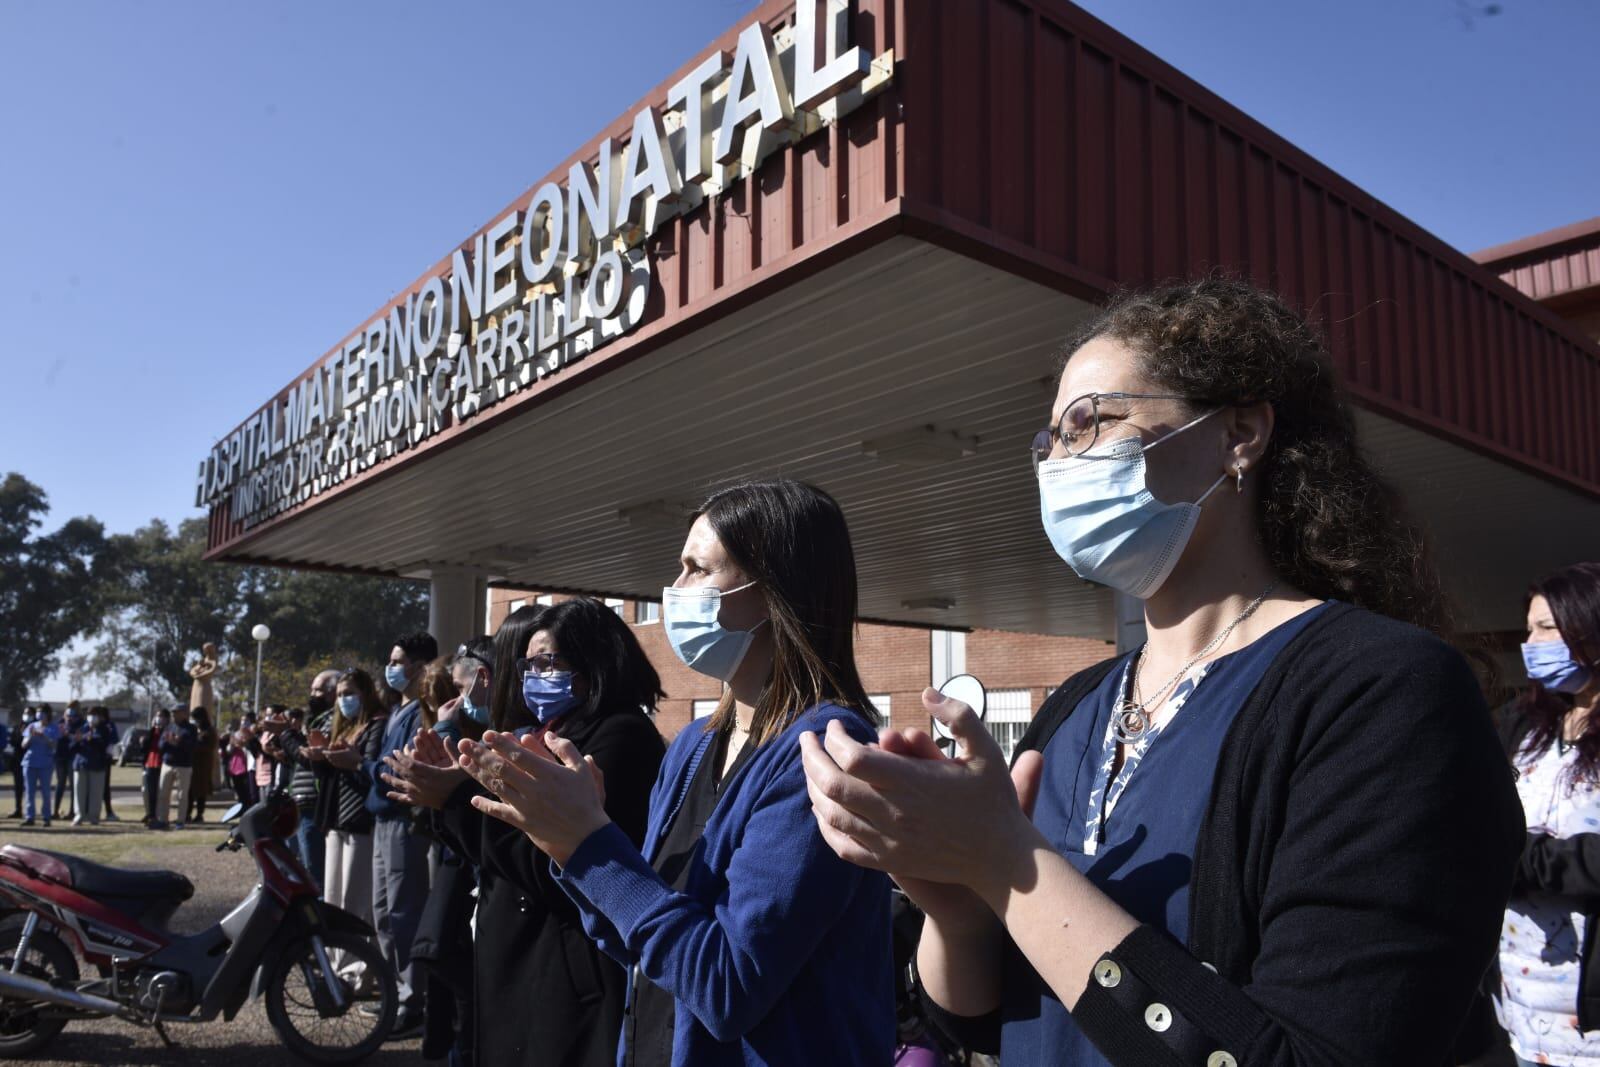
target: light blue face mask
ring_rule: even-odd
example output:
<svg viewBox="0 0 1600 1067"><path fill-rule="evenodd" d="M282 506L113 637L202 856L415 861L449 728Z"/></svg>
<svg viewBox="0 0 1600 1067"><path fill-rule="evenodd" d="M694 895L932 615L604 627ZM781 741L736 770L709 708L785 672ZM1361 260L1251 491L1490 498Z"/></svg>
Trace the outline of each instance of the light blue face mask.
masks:
<svg viewBox="0 0 1600 1067"><path fill-rule="evenodd" d="M355 719L359 716L361 709L361 699L358 695L348 694L339 697L337 703L338 710L345 719Z"/></svg>
<svg viewBox="0 0 1600 1067"><path fill-rule="evenodd" d="M490 707L486 705L478 705L473 702L469 693L461 697L460 710L465 717L478 725L487 726L490 720Z"/></svg>
<svg viewBox="0 0 1600 1067"><path fill-rule="evenodd" d="M1191 537L1205 499L1228 478L1225 473L1193 503L1165 504L1155 499L1146 486L1144 453L1217 413L1212 410L1145 446L1135 437L1121 439L1103 449L1070 457L1039 462L1037 473L1043 526L1057 554L1081 577L1143 600L1153 595L1166 580Z"/></svg>
<svg viewBox="0 0 1600 1067"><path fill-rule="evenodd" d="M385 682L395 691L403 693L409 683L404 667L390 663L384 669Z"/></svg>
<svg viewBox="0 0 1600 1067"><path fill-rule="evenodd" d="M757 584L753 581L734 589L724 591L711 587L664 587L662 602L663 627L673 650L686 665L697 672L726 682L734 675L752 643L755 633L768 619L747 631L727 630L718 621L722 596L738 592Z"/></svg>
<svg viewBox="0 0 1600 1067"><path fill-rule="evenodd" d="M572 675L570 671L558 671L543 675L533 671L526 671L523 676L522 696L528 709L533 712L541 724L548 724L576 707L581 702L572 692Z"/></svg>
<svg viewBox="0 0 1600 1067"><path fill-rule="evenodd" d="M1524 662L1529 679L1553 691L1572 694L1580 692L1588 685L1591 675L1589 670L1576 660L1568 646L1562 640L1549 642L1525 643L1521 647Z"/></svg>

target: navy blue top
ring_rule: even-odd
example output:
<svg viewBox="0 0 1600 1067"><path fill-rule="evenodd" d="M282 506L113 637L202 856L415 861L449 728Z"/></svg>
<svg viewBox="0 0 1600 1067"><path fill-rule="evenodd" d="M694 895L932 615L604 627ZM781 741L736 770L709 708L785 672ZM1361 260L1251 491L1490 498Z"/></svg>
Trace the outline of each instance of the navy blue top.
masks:
<svg viewBox="0 0 1600 1067"><path fill-rule="evenodd" d="M78 740L68 745L74 770L101 771L109 769L112 761L109 749L116 739L114 728L106 721L92 727L86 723L78 730Z"/></svg>
<svg viewBox="0 0 1600 1067"><path fill-rule="evenodd" d="M1180 709L1149 742L1103 825L1101 840L1086 850L1086 835L1110 780L1104 745L1111 714L1133 654L1124 657L1064 721L1045 747L1043 776L1033 821L1060 854L1138 921L1163 929L1185 945L1189 935L1189 889L1196 839L1210 799L1218 755L1232 722L1280 650L1327 606L1321 604L1276 627L1247 646L1206 665L1197 685L1181 683L1172 700L1183 699ZM1072 1064L1076 1067L1109 1067L1107 1062L1032 968L1020 967L1011 972L1030 976L1027 982L1007 981L1003 1013L1002 1052L1006 1062Z"/></svg>

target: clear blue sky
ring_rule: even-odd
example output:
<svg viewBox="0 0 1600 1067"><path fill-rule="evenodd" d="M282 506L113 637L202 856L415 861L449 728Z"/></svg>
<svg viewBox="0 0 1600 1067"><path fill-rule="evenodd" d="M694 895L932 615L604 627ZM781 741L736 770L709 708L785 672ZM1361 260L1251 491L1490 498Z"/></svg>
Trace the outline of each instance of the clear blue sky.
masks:
<svg viewBox="0 0 1600 1067"><path fill-rule="evenodd" d="M81 2L0 0L0 318L9 329L0 346L9 402L0 424L0 471L17 469L47 489L58 519L90 512L120 532L150 519L190 516L194 466L213 442L403 286L755 5L727 0L547 4L527 2ZM1470 250L1599 214L1600 3L1590 0L1504 0L1496 17L1456 0L1090 0L1090 10L1451 243Z"/></svg>

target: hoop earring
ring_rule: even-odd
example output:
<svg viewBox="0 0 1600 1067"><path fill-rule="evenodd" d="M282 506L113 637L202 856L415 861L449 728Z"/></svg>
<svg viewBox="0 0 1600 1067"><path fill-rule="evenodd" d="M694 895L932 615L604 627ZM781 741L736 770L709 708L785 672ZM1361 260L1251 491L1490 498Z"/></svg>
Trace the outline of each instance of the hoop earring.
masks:
<svg viewBox="0 0 1600 1067"><path fill-rule="evenodd" d="M1244 474L1244 467L1241 465L1235 467L1236 483L1236 493L1242 493Z"/></svg>

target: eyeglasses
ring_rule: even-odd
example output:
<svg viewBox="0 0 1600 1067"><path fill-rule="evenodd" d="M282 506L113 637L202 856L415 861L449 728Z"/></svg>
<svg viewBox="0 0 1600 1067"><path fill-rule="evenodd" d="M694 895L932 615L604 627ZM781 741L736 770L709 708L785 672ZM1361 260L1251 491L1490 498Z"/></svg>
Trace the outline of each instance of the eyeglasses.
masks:
<svg viewBox="0 0 1600 1067"><path fill-rule="evenodd" d="M530 673L542 676L547 676L567 669L560 665L560 658L557 654L547 653L538 653L533 656L517 660L516 669L519 675Z"/></svg>
<svg viewBox="0 0 1600 1067"><path fill-rule="evenodd" d="M1191 398L1173 394L1149 394L1126 392L1092 392L1074 399L1066 406L1054 427L1047 427L1036 432L1030 446L1030 457L1036 474L1040 463L1050 458L1058 441L1069 456L1079 456L1090 450L1097 441L1100 430L1100 403L1104 400L1127 400L1142 399L1187 401Z"/></svg>

